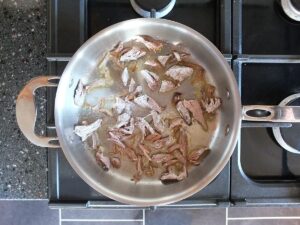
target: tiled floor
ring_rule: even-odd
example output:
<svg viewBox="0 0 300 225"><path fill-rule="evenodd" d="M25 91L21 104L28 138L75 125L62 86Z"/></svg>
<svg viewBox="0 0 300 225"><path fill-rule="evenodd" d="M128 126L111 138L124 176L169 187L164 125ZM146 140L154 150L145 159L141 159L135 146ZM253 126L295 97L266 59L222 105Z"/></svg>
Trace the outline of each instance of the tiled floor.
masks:
<svg viewBox="0 0 300 225"><path fill-rule="evenodd" d="M142 210L99 210L93 209L85 210L87 209L68 210L59 210L61 225L88 225L92 224L106 225L106 224L113 225L119 225L123 224L130 225L142 225L144 220L144 215Z"/></svg>
<svg viewBox="0 0 300 225"><path fill-rule="evenodd" d="M226 212L224 208L211 208L209 209L184 209L186 210L178 209L162 209L154 211L146 211L146 225L154 225L158 224L167 225L199 225L197 224L206 225L226 225L225 216Z"/></svg>
<svg viewBox="0 0 300 225"><path fill-rule="evenodd" d="M277 208L229 208L227 211L227 224L230 225L300 225L300 208L275 207Z"/></svg>
<svg viewBox="0 0 300 225"><path fill-rule="evenodd" d="M0 224L3 225L40 225L44 224L51 225L59 225L59 214L57 210L51 210L48 208L47 201L42 200L38 201L32 201L26 200L22 201L0 200L0 213L1 211L0 220Z"/></svg>
<svg viewBox="0 0 300 225"><path fill-rule="evenodd" d="M191 209L158 209L154 211L132 210L123 210L67 209L56 210L48 208L47 201L43 200L37 201L16 201L4 200L0 202L0 225L88 225L167 225L300 225L300 208L231 208L227 209L223 208Z"/></svg>

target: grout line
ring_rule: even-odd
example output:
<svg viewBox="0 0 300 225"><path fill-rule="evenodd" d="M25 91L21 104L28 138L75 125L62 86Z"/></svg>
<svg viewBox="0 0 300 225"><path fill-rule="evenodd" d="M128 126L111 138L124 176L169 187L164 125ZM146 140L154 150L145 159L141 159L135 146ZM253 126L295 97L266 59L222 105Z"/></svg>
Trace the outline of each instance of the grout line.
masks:
<svg viewBox="0 0 300 225"><path fill-rule="evenodd" d="M99 224L99 222L102 224L102 222L105 222L105 224L111 223L116 224L116 223L125 224L128 222L130 223L133 222L137 222L135 221L109 221L111 220L106 221L79 221L76 220L72 221L63 221L63 225L64 225L70 222L73 223L73 222L78 223L76 222L81 222L80 225L82 225L88 223L88 224L92 223Z"/></svg>
<svg viewBox="0 0 300 225"><path fill-rule="evenodd" d="M61 209L59 209L59 225L63 224L61 222Z"/></svg>
<svg viewBox="0 0 300 225"><path fill-rule="evenodd" d="M228 220L236 221L241 220L284 220L291 219L289 220L298 219L299 221L300 217L298 216L290 216L288 217L240 217L242 218L234 217L228 218Z"/></svg>
<svg viewBox="0 0 300 225"><path fill-rule="evenodd" d="M32 199L34 198L24 199L12 198L8 199L0 198L0 201L17 201L15 202L20 201L25 201L23 202L32 201L46 201L44 202L48 201L47 202L50 200L46 199Z"/></svg>
<svg viewBox="0 0 300 225"><path fill-rule="evenodd" d="M145 225L145 209L143 209L143 225Z"/></svg>
<svg viewBox="0 0 300 225"><path fill-rule="evenodd" d="M126 224L127 222L132 223L130 222L135 222L137 221L109 221L111 220L106 221L79 221L75 220L73 221L63 221L63 225L64 225L70 222L72 223L75 222L75 223L77 222L81 222L83 223L79 223L82 225L87 222L88 224L92 223L99 224L99 222L102 224L102 222L105 222L105 224L110 223L117 224L115 223Z"/></svg>
<svg viewBox="0 0 300 225"><path fill-rule="evenodd" d="M143 220L141 219L61 219L62 222L143 222Z"/></svg>
<svg viewBox="0 0 300 225"><path fill-rule="evenodd" d="M217 208L216 206L215 208L215 204L210 204L212 205L205 205L209 207L199 206L200 207L196 206L179 205L167 205L157 206L157 209L162 210L181 210L179 211L186 210L194 210L198 211L200 209L210 209ZM214 206L214 207L210 207L210 206Z"/></svg>
<svg viewBox="0 0 300 225"><path fill-rule="evenodd" d="M226 212L225 210L226 214L225 212L226 217L225 220L226 218L225 225L228 225L228 207L226 207Z"/></svg>

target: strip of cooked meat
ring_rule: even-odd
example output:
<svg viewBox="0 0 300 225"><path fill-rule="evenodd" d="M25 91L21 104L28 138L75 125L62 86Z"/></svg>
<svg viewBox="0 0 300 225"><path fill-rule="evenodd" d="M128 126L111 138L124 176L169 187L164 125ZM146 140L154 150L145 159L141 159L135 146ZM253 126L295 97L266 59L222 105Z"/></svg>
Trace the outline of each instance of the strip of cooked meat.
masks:
<svg viewBox="0 0 300 225"><path fill-rule="evenodd" d="M135 89L136 83L134 79L132 77L129 84L129 86L128 91L131 92L133 92Z"/></svg>
<svg viewBox="0 0 300 225"><path fill-rule="evenodd" d="M81 140L84 141L90 136L91 136L93 132L97 130L101 125L102 121L101 119L97 119L96 121L88 125L79 125L75 126L74 133L80 137L81 137Z"/></svg>
<svg viewBox="0 0 300 225"><path fill-rule="evenodd" d="M210 113L214 113L221 105L221 100L222 99L214 97L216 98L211 98L204 101L202 99L202 104L204 108L206 111L206 112Z"/></svg>
<svg viewBox="0 0 300 225"><path fill-rule="evenodd" d="M183 156L184 157L186 158L187 157L188 145L188 138L185 130L184 129L180 129L180 134L178 142L179 142L180 146L180 150Z"/></svg>
<svg viewBox="0 0 300 225"><path fill-rule="evenodd" d="M150 141L155 141L161 138L162 136L161 135L157 133L152 133L154 134L150 134L145 137L145 140Z"/></svg>
<svg viewBox="0 0 300 225"><path fill-rule="evenodd" d="M197 149L192 151L188 154L188 162L193 165L199 165L201 161L201 159L205 158L205 157L209 152L210 151L209 148L204 147L204 148Z"/></svg>
<svg viewBox="0 0 300 225"><path fill-rule="evenodd" d="M146 55L146 52L136 47L132 47L131 49L122 55L121 54L120 61L121 62L125 62L134 61Z"/></svg>
<svg viewBox="0 0 300 225"><path fill-rule="evenodd" d="M166 75L169 76L175 80L181 82L192 75L193 73L193 68L185 66L174 65L165 72Z"/></svg>
<svg viewBox="0 0 300 225"><path fill-rule="evenodd" d="M162 56L158 56L157 59L163 67L164 66L165 66L168 60L170 59L171 55L160 55Z"/></svg>
<svg viewBox="0 0 300 225"><path fill-rule="evenodd" d="M125 99L127 101L132 101L135 97L141 93L142 93L142 85L141 87L140 85L136 87L134 91L128 94Z"/></svg>
<svg viewBox="0 0 300 225"><path fill-rule="evenodd" d="M141 74L144 78L147 83L148 87L152 90L154 91L158 88L159 82L158 84L159 78L159 76L155 73L145 69L140 71Z"/></svg>
<svg viewBox="0 0 300 225"><path fill-rule="evenodd" d="M180 162L183 164L187 163L186 162L186 158L182 155L180 151L176 150L173 152L174 155L178 160Z"/></svg>
<svg viewBox="0 0 300 225"><path fill-rule="evenodd" d="M176 105L176 108L180 115L183 119L187 125L191 125L192 123L192 119L190 115L190 113L186 107L184 106L183 101L179 101Z"/></svg>
<svg viewBox="0 0 300 225"><path fill-rule="evenodd" d="M205 121L201 107L198 101L196 100L183 100L183 103L184 107L188 109L192 114L194 118L202 127L206 128L206 121Z"/></svg>
<svg viewBox="0 0 300 225"><path fill-rule="evenodd" d="M173 145L169 147L167 151L169 152L167 153L171 153L175 151L176 150L181 148L181 145L176 143L176 144Z"/></svg>
<svg viewBox="0 0 300 225"><path fill-rule="evenodd" d="M120 138L113 133L114 132L109 132L110 138L107 139L107 140L112 142L121 147L121 148L125 148L126 147L123 142L119 139Z"/></svg>
<svg viewBox="0 0 300 225"><path fill-rule="evenodd" d="M107 157L103 155L103 152L99 151L98 150L95 154L95 157L97 162L101 167L102 165L103 170L107 171L108 170L110 169L110 161L109 157Z"/></svg>
<svg viewBox="0 0 300 225"><path fill-rule="evenodd" d="M109 52L113 55L116 56L116 54L119 54L124 48L123 44L124 43L120 42Z"/></svg>
<svg viewBox="0 0 300 225"><path fill-rule="evenodd" d="M165 137L155 141L152 143L151 144L154 148L159 149L164 148L162 147L167 147L171 145L175 142L175 138L171 137L173 136L168 136L166 137Z"/></svg>
<svg viewBox="0 0 300 225"><path fill-rule="evenodd" d="M155 129L161 133L163 133L165 129L165 125L164 122L161 117L156 111L152 110L151 109L151 113L150 111L152 118Z"/></svg>
<svg viewBox="0 0 300 225"><path fill-rule="evenodd" d="M145 45L147 49L151 50L155 52L156 52L162 49L163 45L163 43L159 40L157 40L147 35L141 35L136 37L133 39L137 42L141 43Z"/></svg>
<svg viewBox="0 0 300 225"><path fill-rule="evenodd" d="M137 159L138 159L136 154L134 150L128 147L122 149L123 151L126 155L131 161L137 161Z"/></svg>
<svg viewBox="0 0 300 225"><path fill-rule="evenodd" d="M187 177L187 172L186 167L183 167L183 170L177 175L175 171L175 170L168 169L168 171L162 174L162 177L161 175L160 179L162 182L175 181L180 181Z"/></svg>
<svg viewBox="0 0 300 225"><path fill-rule="evenodd" d="M82 106L84 104L86 93L86 89L83 84L81 80L79 80L78 84L75 90L74 99L74 103L78 106Z"/></svg>
<svg viewBox="0 0 300 225"><path fill-rule="evenodd" d="M142 141L143 141L145 136L147 135L147 131L149 131L151 135L152 134L156 133L154 129L151 126L145 119L141 117L137 117L136 120L137 120L136 123L137 127L141 130L142 136Z"/></svg>
<svg viewBox="0 0 300 225"><path fill-rule="evenodd" d="M182 52L173 51L173 54L176 59L178 62L183 61L181 60L190 54L183 52Z"/></svg>
<svg viewBox="0 0 300 225"><path fill-rule="evenodd" d="M111 128L113 129L109 130L109 133L110 137L115 138L121 140L123 139L121 138L123 138L125 134L124 133L119 130L121 129L115 128Z"/></svg>
<svg viewBox="0 0 300 225"><path fill-rule="evenodd" d="M172 103L176 106L177 103L182 100L182 93L178 92L175 92L173 95L172 99Z"/></svg>
<svg viewBox="0 0 300 225"><path fill-rule="evenodd" d="M113 107L114 111L119 115L123 113L126 113L130 115L132 114L132 110L134 106L134 103L133 103L126 99L125 100L121 99L123 98L117 97L115 98L115 102L112 107Z"/></svg>
<svg viewBox="0 0 300 225"><path fill-rule="evenodd" d="M161 154L156 154L152 155L151 160L157 163L164 163L170 160L174 159L174 156L170 154L164 153L159 153Z"/></svg>
<svg viewBox="0 0 300 225"><path fill-rule="evenodd" d="M172 181L177 180L177 181L181 180L177 177L179 176L174 173L176 172L165 172L167 173L163 173L160 178L161 181Z"/></svg>
<svg viewBox="0 0 300 225"><path fill-rule="evenodd" d="M114 157L110 157L110 163L114 168L119 169L121 166L121 159L119 157L113 156Z"/></svg>
<svg viewBox="0 0 300 225"><path fill-rule="evenodd" d="M110 55L114 57L113 58L119 59L121 55L122 55L131 49L128 47L124 47L124 46L122 42L120 42L110 51Z"/></svg>
<svg viewBox="0 0 300 225"><path fill-rule="evenodd" d="M134 120L133 116L130 120L130 121L129 125L119 129L120 131L121 132L125 134L129 135L133 134L135 126Z"/></svg>
<svg viewBox="0 0 300 225"><path fill-rule="evenodd" d="M175 57L177 61L181 61L181 57L179 53L175 51L174 50L173 54Z"/></svg>
<svg viewBox="0 0 300 225"><path fill-rule="evenodd" d="M126 107L126 103L122 98L116 97L115 99L115 103L113 107L117 113L117 114L121 114L125 108Z"/></svg>
<svg viewBox="0 0 300 225"><path fill-rule="evenodd" d="M132 180L136 183L141 180L143 174L142 165L142 160L140 156L138 156L136 163L136 173L133 175Z"/></svg>
<svg viewBox="0 0 300 225"><path fill-rule="evenodd" d="M98 134L96 131L92 133L92 147L93 149L97 149L97 148L100 144L100 139Z"/></svg>
<svg viewBox="0 0 300 225"><path fill-rule="evenodd" d="M144 108L147 108L152 109L158 112L159 113L163 112L162 111L162 108L160 107L156 101L147 95L142 95L134 99L134 102L138 105Z"/></svg>
<svg viewBox="0 0 300 225"><path fill-rule="evenodd" d="M164 92L168 92L176 88L175 84L171 81L165 80L164 79L161 83L161 86L159 92L166 93Z"/></svg>
<svg viewBox="0 0 300 225"><path fill-rule="evenodd" d="M172 159L162 164L163 167L168 167L177 163L178 161L178 159Z"/></svg>
<svg viewBox="0 0 300 225"><path fill-rule="evenodd" d="M151 161L151 159L149 155L150 151L145 145L141 144L138 145L139 147L142 151L145 157L150 161Z"/></svg>
<svg viewBox="0 0 300 225"><path fill-rule="evenodd" d="M157 62L154 60L146 60L144 64L144 65L152 67L158 67L159 66L158 62Z"/></svg>
<svg viewBox="0 0 300 225"><path fill-rule="evenodd" d="M179 126L183 126L184 124L184 120L182 118L178 117L173 119L170 121L170 123L169 128L172 129Z"/></svg>
<svg viewBox="0 0 300 225"><path fill-rule="evenodd" d="M126 87L128 83L129 79L129 73L127 67L125 67L121 75L121 78L124 86Z"/></svg>
<svg viewBox="0 0 300 225"><path fill-rule="evenodd" d="M118 116L117 123L115 126L117 128L118 128L122 127L126 125L130 122L131 116L130 114L129 116L129 114L125 112L125 113L122 114Z"/></svg>

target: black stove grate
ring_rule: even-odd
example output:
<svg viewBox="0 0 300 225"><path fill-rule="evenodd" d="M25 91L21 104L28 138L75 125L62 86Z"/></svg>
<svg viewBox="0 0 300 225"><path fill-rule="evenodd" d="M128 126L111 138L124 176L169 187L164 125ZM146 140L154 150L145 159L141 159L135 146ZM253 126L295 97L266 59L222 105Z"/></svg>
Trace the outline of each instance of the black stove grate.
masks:
<svg viewBox="0 0 300 225"><path fill-rule="evenodd" d="M49 49L48 60L48 66L49 74L61 75L71 56L80 46L85 40L97 32L106 27L120 21L139 17L132 8L128 0L117 0L113 1L97 0L92 1L82 0L65 0L63 1L53 0L49 2L49 38L48 45ZM231 3L228 1L202 0L197 0L192 3L178 0L173 10L166 18L180 22L192 27L203 34L215 44L225 55L229 63L231 63L231 55L225 54L230 52L231 47L230 32ZM75 172L66 160L60 148L49 152L48 157L49 178L48 180L50 205L54 206L61 205L96 207L125 207L101 195L88 186ZM230 184L229 180L230 174L230 168L229 163L225 168L213 182L203 190L184 201L169 207L185 207L216 206L229 204L229 198ZM48 134L55 135L53 110L56 90L49 88L47 92L48 103L47 104L48 113L47 114Z"/></svg>
<svg viewBox="0 0 300 225"><path fill-rule="evenodd" d="M252 128L242 128L240 138L238 144L231 161L231 201L238 205L267 205L300 204L299 192L300 190L299 182L300 168L300 155L290 153L283 149L275 140L271 128L257 127ZM300 59L296 56L243 56L233 61L233 69L240 87L242 102L244 104L261 104L270 105L279 104L281 100L290 95L300 92L300 81L299 77L300 67ZM291 128L280 128L283 129L292 129L299 134L300 126L296 125ZM300 145L300 140L296 137L295 141Z"/></svg>
<svg viewBox="0 0 300 225"><path fill-rule="evenodd" d="M300 35L300 22L294 21L285 14L282 8L279 0L266 0L262 1L258 0L240 0L234 1L233 20L235 34L233 34L233 54L247 54L278 55L300 55L300 47L299 43Z"/></svg>
<svg viewBox="0 0 300 225"><path fill-rule="evenodd" d="M297 41L300 37L300 23L292 21L286 17L280 9L278 0L197 0L193 1L177 0L174 9L164 18L173 20L187 25L201 33L214 43L224 55L233 68L240 89L243 104L277 104L288 95L300 92L300 46ZM240 139L230 162L214 181L203 190L188 199L166 207L200 207L204 206L253 205L276 205L287 204L300 205L299 169L300 156L285 152L274 140L268 124L243 123ZM61 75L71 56L89 37L108 26L123 20L140 17L131 7L129 0L63 0L50 0L48 10L48 68L49 74ZM112 208L127 207L109 199L97 193L81 180L66 161L61 149L48 152L49 183L49 197L51 206L92 207ZM47 88L47 114L48 134L55 134L53 109L56 89Z"/></svg>

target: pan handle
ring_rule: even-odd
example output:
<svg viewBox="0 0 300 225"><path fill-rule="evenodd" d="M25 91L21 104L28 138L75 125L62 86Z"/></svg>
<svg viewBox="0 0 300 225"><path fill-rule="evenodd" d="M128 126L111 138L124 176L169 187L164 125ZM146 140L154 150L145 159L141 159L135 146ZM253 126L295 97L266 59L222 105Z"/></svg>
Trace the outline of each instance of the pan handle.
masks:
<svg viewBox="0 0 300 225"><path fill-rule="evenodd" d="M242 111L242 119L246 121L267 122L282 122L299 123L300 121L300 106L280 106L260 105L246 105L248 106L243 106Z"/></svg>
<svg viewBox="0 0 300 225"><path fill-rule="evenodd" d="M29 81L22 90L19 94L16 103L16 116L18 125L20 129L26 138L32 143L36 145L41 147L56 148L60 147L59 145L51 143L51 141L58 141L58 137L48 137L38 136L34 131L37 114L37 110L35 104L35 90L41 87L55 87L58 85L50 81L54 80L61 79L56 76L39 76Z"/></svg>

